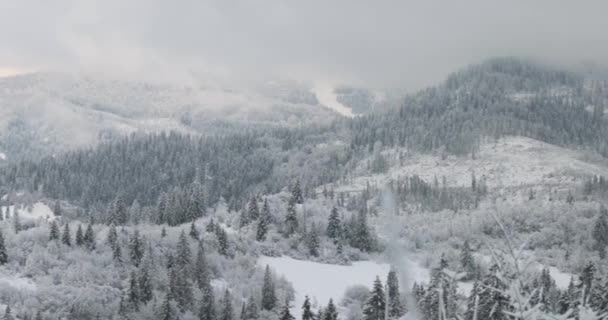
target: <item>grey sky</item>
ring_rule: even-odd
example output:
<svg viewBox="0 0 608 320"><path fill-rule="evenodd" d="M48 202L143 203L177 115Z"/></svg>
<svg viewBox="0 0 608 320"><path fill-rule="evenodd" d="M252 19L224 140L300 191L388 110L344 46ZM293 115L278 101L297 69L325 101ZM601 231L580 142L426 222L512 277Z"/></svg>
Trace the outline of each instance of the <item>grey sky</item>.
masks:
<svg viewBox="0 0 608 320"><path fill-rule="evenodd" d="M103 71L120 76L162 77L166 79L187 79L192 73L225 79L254 80L279 77L300 80L320 80L412 89L441 80L448 73L460 67L496 55L520 55L569 64L583 61L608 62L608 1L513 0L505 1L481 0L442 1L286 0L187 0L177 1L155 0L102 0L94 1L72 0L39 1L29 0L0 0L0 73L37 70Z"/></svg>

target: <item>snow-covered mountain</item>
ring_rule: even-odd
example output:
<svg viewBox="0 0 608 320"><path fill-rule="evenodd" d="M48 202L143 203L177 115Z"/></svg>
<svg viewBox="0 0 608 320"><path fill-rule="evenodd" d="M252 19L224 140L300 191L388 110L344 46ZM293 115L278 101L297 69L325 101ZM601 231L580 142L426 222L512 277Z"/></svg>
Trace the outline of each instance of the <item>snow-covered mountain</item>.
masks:
<svg viewBox="0 0 608 320"><path fill-rule="evenodd" d="M358 114L364 111L360 106L356 108L345 102L341 105L343 94L334 94L334 88L328 85L314 86L288 81L274 81L248 86L226 86L204 83L193 85L174 85L112 79L92 76L60 73L36 73L11 77L0 78L0 150L7 159L21 158L26 155L48 154L92 144L135 132L144 133L172 130L184 133L207 134L215 132L240 130L244 126L283 126L288 127L312 124L326 124L342 116ZM327 91L330 95L319 95ZM336 104L343 109L335 109Z"/></svg>

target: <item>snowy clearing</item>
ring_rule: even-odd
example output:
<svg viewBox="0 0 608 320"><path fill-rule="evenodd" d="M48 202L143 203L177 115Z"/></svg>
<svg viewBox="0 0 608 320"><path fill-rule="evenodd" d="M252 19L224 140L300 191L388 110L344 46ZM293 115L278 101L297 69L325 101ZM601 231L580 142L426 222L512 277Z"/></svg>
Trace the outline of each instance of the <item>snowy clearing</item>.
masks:
<svg viewBox="0 0 608 320"><path fill-rule="evenodd" d="M21 220L34 220L43 219L51 221L55 219L55 216L51 208L49 208L45 203L37 202L30 208L25 207L21 207L17 208L17 211ZM13 216L15 212L15 206L10 206L8 207L4 206L0 208L0 213L5 220Z"/></svg>

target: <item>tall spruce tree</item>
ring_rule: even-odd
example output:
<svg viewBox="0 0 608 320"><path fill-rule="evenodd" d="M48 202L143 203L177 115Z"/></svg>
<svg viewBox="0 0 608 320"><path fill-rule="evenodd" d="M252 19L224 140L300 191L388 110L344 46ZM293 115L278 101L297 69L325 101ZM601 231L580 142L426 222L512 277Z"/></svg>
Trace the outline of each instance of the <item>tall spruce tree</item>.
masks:
<svg viewBox="0 0 608 320"><path fill-rule="evenodd" d="M325 308L323 316L323 320L338 320L338 312L336 307L333 301L333 299L330 299L327 307Z"/></svg>
<svg viewBox="0 0 608 320"><path fill-rule="evenodd" d="M211 286L205 288L202 292L202 299L200 303L199 312L199 320L217 320L216 316L216 312L214 294L213 290Z"/></svg>
<svg viewBox="0 0 608 320"><path fill-rule="evenodd" d="M58 240L59 240L60 236L60 234L58 226L55 220L54 220L51 222L49 235L49 241Z"/></svg>
<svg viewBox="0 0 608 320"><path fill-rule="evenodd" d="M357 217L354 233L354 241L355 247L359 249L364 252L370 252L372 249L372 240L367 220L367 214L366 210L360 210L360 211Z"/></svg>
<svg viewBox="0 0 608 320"><path fill-rule="evenodd" d="M138 268L140 264L144 255L144 251L143 244L142 240L140 236L139 230L136 229L132 235L129 240L129 254L132 264Z"/></svg>
<svg viewBox="0 0 608 320"><path fill-rule="evenodd" d="M261 242L265 240L266 238L271 221L271 216L269 207L267 199L265 199L262 211L258 221L256 236L256 240Z"/></svg>
<svg viewBox="0 0 608 320"><path fill-rule="evenodd" d="M404 308L401 302L401 297L399 289L399 280L397 274L394 269L388 272L387 282L388 294L389 299L388 304L389 317L392 319L397 319L401 317L404 313Z"/></svg>
<svg viewBox="0 0 608 320"><path fill-rule="evenodd" d="M5 240L2 232L0 229L0 265L3 265L7 263L8 261L8 257L6 248L5 244Z"/></svg>
<svg viewBox="0 0 608 320"><path fill-rule="evenodd" d="M295 320L295 318L290 312L290 307L289 302L287 299L283 307L279 316L279 320Z"/></svg>
<svg viewBox="0 0 608 320"><path fill-rule="evenodd" d="M333 243L337 243L342 236L342 228L340 218L338 211L336 207L333 207L330 214L328 221L326 232L327 236L335 241Z"/></svg>
<svg viewBox="0 0 608 320"><path fill-rule="evenodd" d="M150 264L149 260L140 266L139 273L138 281L139 289L139 298L142 303L147 303L153 299L153 288L152 281L150 273Z"/></svg>
<svg viewBox="0 0 608 320"><path fill-rule="evenodd" d="M96 244L95 235L91 224L89 224L85 232L84 237L84 242L88 250L95 250L96 246Z"/></svg>
<svg viewBox="0 0 608 320"><path fill-rule="evenodd" d="M368 299L365 304L363 311L364 316L363 320L384 320L386 304L384 291L382 283L379 277L376 277L376 279L374 282L370 297Z"/></svg>
<svg viewBox="0 0 608 320"><path fill-rule="evenodd" d="M189 236L192 238L199 241L200 233L196 227L195 223L193 220L190 227Z"/></svg>
<svg viewBox="0 0 608 320"><path fill-rule="evenodd" d="M285 236L289 237L289 236L293 234L297 231L299 223L298 222L297 214L295 206L295 199L291 198L290 198L288 202L287 213L285 219Z"/></svg>
<svg viewBox="0 0 608 320"><path fill-rule="evenodd" d="M304 302L302 306L302 320L315 320L315 316L313 312L312 312L310 300L308 296L305 296L305 298Z"/></svg>
<svg viewBox="0 0 608 320"><path fill-rule="evenodd" d="M272 274L268 265L267 264L265 271L264 279L263 283L262 292L262 297L261 306L263 310L268 310L268 311L272 310L276 307L277 301L277 297L276 297L274 280Z"/></svg>
<svg viewBox="0 0 608 320"><path fill-rule="evenodd" d="M258 205L257 201L257 197L253 196L250 201L249 203L248 212L248 218L251 220L256 220L258 219L260 214Z"/></svg>
<svg viewBox="0 0 608 320"><path fill-rule="evenodd" d="M226 288L224 295L222 302L221 301L222 306L220 318L219 320L233 320L234 314L232 302L232 298L229 290L227 289Z"/></svg>
<svg viewBox="0 0 608 320"><path fill-rule="evenodd" d="M469 278L473 276L475 274L476 270L475 262L473 256L471 248L468 240L465 240L463 244L462 250L461 252L460 259L461 265L463 269L467 274Z"/></svg>
<svg viewBox="0 0 608 320"><path fill-rule="evenodd" d="M160 320L175 320L177 319L176 314L171 304L172 300L172 298L170 290L166 290L166 294L161 306L161 307L158 313L157 319Z"/></svg>
<svg viewBox="0 0 608 320"><path fill-rule="evenodd" d="M247 320L257 320L259 316L259 313L257 304L255 300L251 295L248 299L246 306L245 315L244 319Z"/></svg>
<svg viewBox="0 0 608 320"><path fill-rule="evenodd" d="M84 244L84 236L82 228L83 227L79 224L76 232L75 239L75 244L80 247L82 247Z"/></svg>
<svg viewBox="0 0 608 320"><path fill-rule="evenodd" d="M62 235L62 243L67 246L71 246L71 231L70 233L69 223L67 223L64 225L64 229Z"/></svg>
<svg viewBox="0 0 608 320"><path fill-rule="evenodd" d="M608 219L606 216L606 212L603 207L602 207L598 216L594 224L592 234L593 238L595 241L595 247L598 252L601 259L604 259L606 255L606 248L608 245Z"/></svg>
<svg viewBox="0 0 608 320"><path fill-rule="evenodd" d="M307 245L308 246L309 254L314 257L318 257L319 255L320 241L319 237L318 230L314 221L308 234Z"/></svg>
<svg viewBox="0 0 608 320"><path fill-rule="evenodd" d="M297 179L293 187L292 192L292 198L293 198L295 203L299 204L303 204L304 202L304 200L302 190L299 179Z"/></svg>
<svg viewBox="0 0 608 320"><path fill-rule="evenodd" d="M133 307L137 310L141 299L140 291L140 287L138 283L138 279L137 275L134 270L130 276L128 294L127 294L129 305Z"/></svg>

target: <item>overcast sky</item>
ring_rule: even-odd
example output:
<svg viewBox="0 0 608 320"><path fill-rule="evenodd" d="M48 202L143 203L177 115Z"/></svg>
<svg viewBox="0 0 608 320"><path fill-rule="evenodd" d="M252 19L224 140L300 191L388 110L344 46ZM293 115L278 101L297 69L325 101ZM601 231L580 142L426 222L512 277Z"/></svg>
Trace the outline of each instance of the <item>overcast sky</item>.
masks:
<svg viewBox="0 0 608 320"><path fill-rule="evenodd" d="M0 0L0 74L42 70L61 70L111 73L118 76L159 77L178 80L187 78L193 73L228 79L251 79L288 78L306 81L348 82L379 87L386 86L412 89L436 82L455 69L491 56L517 55L570 64L583 61L608 62L608 1L602 0L512 0L504 1L482 0L403 1L339 0L251 0L247 1L225 0L101 0L97 1L75 0Z"/></svg>

